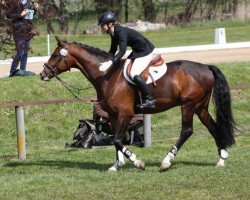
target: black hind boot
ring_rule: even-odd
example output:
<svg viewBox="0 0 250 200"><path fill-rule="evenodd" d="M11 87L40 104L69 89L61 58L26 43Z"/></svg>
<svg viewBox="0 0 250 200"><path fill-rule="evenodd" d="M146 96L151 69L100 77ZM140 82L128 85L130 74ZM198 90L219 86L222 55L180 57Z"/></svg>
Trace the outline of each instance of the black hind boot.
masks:
<svg viewBox="0 0 250 200"><path fill-rule="evenodd" d="M155 103L154 103L155 101L149 92L149 91L147 87L146 83L140 76L136 75L135 75L133 80L137 85L139 89L140 90L143 97L143 102L140 104L136 106L141 109L144 108L155 108Z"/></svg>

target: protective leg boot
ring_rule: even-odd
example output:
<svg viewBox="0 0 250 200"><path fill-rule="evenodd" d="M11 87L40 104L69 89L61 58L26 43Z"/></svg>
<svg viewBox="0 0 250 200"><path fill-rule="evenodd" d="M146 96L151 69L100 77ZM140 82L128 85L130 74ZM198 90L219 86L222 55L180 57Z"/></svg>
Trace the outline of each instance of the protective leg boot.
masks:
<svg viewBox="0 0 250 200"><path fill-rule="evenodd" d="M143 100L141 104L137 105L137 107L141 109L144 108L155 108L155 104L154 103L155 101L149 92L148 88L147 87L146 83L140 76L136 75L133 80L137 85L142 94L143 98Z"/></svg>

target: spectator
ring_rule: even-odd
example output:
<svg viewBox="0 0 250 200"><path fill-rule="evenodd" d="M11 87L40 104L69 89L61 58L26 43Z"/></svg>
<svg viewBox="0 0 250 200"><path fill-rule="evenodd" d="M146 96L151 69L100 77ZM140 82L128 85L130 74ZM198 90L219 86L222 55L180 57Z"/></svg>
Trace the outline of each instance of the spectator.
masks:
<svg viewBox="0 0 250 200"><path fill-rule="evenodd" d="M15 43L16 49L16 54L14 58L11 66L10 73L9 77L15 76L18 72L21 75L31 75L35 73L27 73L26 71L26 67L27 63L28 53L30 49L30 41L37 33L34 28L32 24L33 15L35 14L38 8L38 4L33 1L27 0L7 0L6 3L7 6L6 15L7 18L11 19L11 26L13 37ZM20 64L20 70L17 69L19 62Z"/></svg>

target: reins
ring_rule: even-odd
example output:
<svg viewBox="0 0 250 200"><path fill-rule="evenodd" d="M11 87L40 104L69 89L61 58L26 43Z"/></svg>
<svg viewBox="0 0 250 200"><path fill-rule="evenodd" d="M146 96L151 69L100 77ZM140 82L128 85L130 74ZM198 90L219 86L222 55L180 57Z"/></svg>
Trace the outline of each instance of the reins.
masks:
<svg viewBox="0 0 250 200"><path fill-rule="evenodd" d="M44 66L48 68L51 71L48 74L49 77L53 77L54 76L74 97L75 98L79 99L81 102L81 98L77 95L79 95L80 91L86 90L91 88L91 86L84 88L78 88L71 86L64 81L57 75L57 71L56 68L57 66L61 61L63 58L65 63L67 66L67 63L65 59L64 60L64 56L60 55L60 58L53 67L50 66L46 63L44 63ZM76 94L71 90L73 89L78 91L77 94ZM67 50L67 45L65 49Z"/></svg>
<svg viewBox="0 0 250 200"><path fill-rule="evenodd" d="M49 78L55 77L72 95L76 98L80 100L82 99L78 96L80 91L86 90L91 88L91 86L84 88L76 88L71 86L61 79L57 74L58 74L57 69L57 65L64 59L64 61L67 67L67 63L65 59L64 58L65 57L68 55L67 49L67 45L61 50L65 50L62 52L64 53L63 55L60 50L60 55L60 57L54 66L50 66L46 63L44 63L44 67L48 68L49 70L48 74L47 74ZM123 71L122 68L118 76L113 88L112 89L108 94L108 95L103 98L100 102L100 103L104 101L113 94L114 89L115 91L115 86L119 80L122 74ZM76 94L71 90L73 89L78 91L77 94Z"/></svg>
<svg viewBox="0 0 250 200"><path fill-rule="evenodd" d="M59 82L71 93L74 97L80 100L82 99L78 96L80 92L81 91L86 90L92 88L91 86L84 88L76 88L72 86L71 86L61 79L58 75L54 75ZM74 89L78 91L76 95L71 89Z"/></svg>

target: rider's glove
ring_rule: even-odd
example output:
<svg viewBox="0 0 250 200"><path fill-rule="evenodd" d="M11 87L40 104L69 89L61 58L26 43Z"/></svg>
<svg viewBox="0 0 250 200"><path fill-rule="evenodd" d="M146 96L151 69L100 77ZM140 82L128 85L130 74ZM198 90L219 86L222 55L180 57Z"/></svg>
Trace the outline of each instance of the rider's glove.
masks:
<svg viewBox="0 0 250 200"><path fill-rule="evenodd" d="M101 64L99 68L99 71L105 71L114 63L110 60L108 61L103 63L99 63Z"/></svg>

